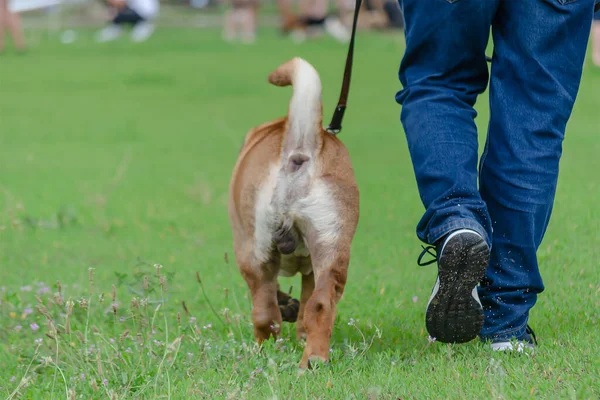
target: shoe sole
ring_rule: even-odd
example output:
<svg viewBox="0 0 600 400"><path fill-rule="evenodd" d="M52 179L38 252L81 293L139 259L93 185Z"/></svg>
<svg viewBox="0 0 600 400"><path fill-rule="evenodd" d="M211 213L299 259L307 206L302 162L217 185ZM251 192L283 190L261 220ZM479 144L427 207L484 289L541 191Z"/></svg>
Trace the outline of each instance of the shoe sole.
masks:
<svg viewBox="0 0 600 400"><path fill-rule="evenodd" d="M426 311L426 327L430 336L443 343L464 343L472 340L480 333L484 320L483 310L477 294L477 286L483 277L489 261L490 251L485 241L477 234L471 231L459 231L452 234L447 240L438 263L438 278Z"/></svg>

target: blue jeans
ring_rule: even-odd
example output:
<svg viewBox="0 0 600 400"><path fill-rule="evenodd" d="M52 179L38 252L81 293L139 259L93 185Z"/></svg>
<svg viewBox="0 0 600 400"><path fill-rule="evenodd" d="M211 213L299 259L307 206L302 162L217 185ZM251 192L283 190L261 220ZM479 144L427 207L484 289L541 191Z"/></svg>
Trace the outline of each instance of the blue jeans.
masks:
<svg viewBox="0 0 600 400"><path fill-rule="evenodd" d="M579 87L593 14L594 0L399 0L405 19L406 50L398 73L403 88L395 98L402 106L401 119L405 132L421 199L426 210L417 227L417 235L422 241L433 244L454 229L469 228L481 234L491 247L491 260L478 292L485 312L485 323L480 335L481 339L501 340L523 337L531 308L544 288L538 267L536 252L544 236L553 207L566 124L570 117ZM478 164L478 138L473 107L478 95L485 91L489 80L490 118L484 154ZM494 47L490 74L485 57L491 28Z"/></svg>

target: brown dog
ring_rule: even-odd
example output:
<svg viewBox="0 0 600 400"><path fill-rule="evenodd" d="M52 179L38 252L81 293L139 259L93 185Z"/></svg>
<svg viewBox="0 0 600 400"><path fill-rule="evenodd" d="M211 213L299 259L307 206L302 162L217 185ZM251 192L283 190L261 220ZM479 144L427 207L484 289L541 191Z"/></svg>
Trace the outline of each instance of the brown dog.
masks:
<svg viewBox="0 0 600 400"><path fill-rule="evenodd" d="M359 215L359 193L348 152L340 140L322 128L321 82L317 71L304 59L294 58L281 66L269 76L269 82L278 86L293 85L293 94L289 107L288 116L254 128L248 133L234 169L230 185L229 214L233 235L236 260L240 271L247 283L252 297L252 315L255 337L259 343L280 333L283 312L286 322L297 320L296 337L307 339L300 367L305 369L313 359L329 360L329 345L336 313L336 306L342 296L346 282L351 243L355 233ZM285 307L286 295L279 291L278 275L292 276L299 273L303 276L298 314Z"/></svg>

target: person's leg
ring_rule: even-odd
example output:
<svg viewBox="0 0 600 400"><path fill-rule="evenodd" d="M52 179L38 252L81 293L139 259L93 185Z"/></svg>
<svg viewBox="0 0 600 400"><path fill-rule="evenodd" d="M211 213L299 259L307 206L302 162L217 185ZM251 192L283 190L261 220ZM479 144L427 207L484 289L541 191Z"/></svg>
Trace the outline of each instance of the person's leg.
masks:
<svg viewBox="0 0 600 400"><path fill-rule="evenodd" d="M19 14L15 13L5 10L4 15L4 20L7 27L11 34L15 47L19 50L24 50L26 46L23 28Z"/></svg>
<svg viewBox="0 0 600 400"><path fill-rule="evenodd" d="M241 19L242 25L241 27L242 31L242 42L247 44L254 43L256 39L255 27L254 22L255 22L253 9L249 7L243 8L242 21Z"/></svg>
<svg viewBox="0 0 600 400"><path fill-rule="evenodd" d="M227 41L234 41L236 37L236 9L230 9L225 12L224 19L223 34L223 38Z"/></svg>
<svg viewBox="0 0 600 400"><path fill-rule="evenodd" d="M478 191L478 135L474 120L476 113L473 107L478 95L486 89L488 78L488 68L485 54L492 22L498 2L493 0L449 0L443 1L399 0L405 21L406 50L400 66L399 77L403 87L395 99L402 105L401 120L404 127L420 195L426 210L417 227L417 236L423 241L437 247L438 276L426 311L426 326L430 336L441 342L465 342L475 338L483 325L483 310L478 301L476 287L483 275L489 259L489 246L491 239L491 225L486 207Z"/></svg>
<svg viewBox="0 0 600 400"><path fill-rule="evenodd" d="M296 24L296 17L292 7L291 0L276 0L276 3L279 14L280 22L280 31L285 34L291 31L295 28Z"/></svg>
<svg viewBox="0 0 600 400"><path fill-rule="evenodd" d="M19 14L10 12L8 5L8 0L0 0L0 52L4 51L4 39L5 31L9 30L16 48L20 50L24 50L26 46L24 34Z"/></svg>
<svg viewBox="0 0 600 400"><path fill-rule="evenodd" d="M0 0L0 52L1 54L4 50L4 45L5 25L5 16L8 12L7 5L7 0Z"/></svg>
<svg viewBox="0 0 600 400"><path fill-rule="evenodd" d="M16 13L11 12L8 8L8 0L0 0L0 51L4 50L4 32L8 29L13 40L15 47L19 50L25 50L25 35L23 32L23 26L21 23L21 17Z"/></svg>
<svg viewBox="0 0 600 400"><path fill-rule="evenodd" d="M546 231L553 205L565 130L578 91L592 19L593 0L582 0L571 2L560 0L502 1L493 24L494 51L490 85L490 105L491 115L486 149L481 159L480 178L480 192L487 205L493 225L493 241L490 264L479 290L479 296L485 310L485 323L479 337L498 342L522 338L525 334L529 311L544 288L538 267L536 252Z"/></svg>
<svg viewBox="0 0 600 400"><path fill-rule="evenodd" d="M498 1L465 0L453 1L436 1L433 8L430 1L414 0L399 0L405 21L406 50L400 66L399 75L403 88L396 96L396 101L402 105L401 119L405 132L421 199L426 210L417 227L417 234L420 240L433 245L451 231L464 228L475 230L490 244L491 238L491 225L485 204L478 193L478 135L474 119L477 113L473 108L477 96L486 89L488 80L488 67L485 55L492 20Z"/></svg>
<svg viewBox="0 0 600 400"><path fill-rule="evenodd" d="M592 58L593 62L596 66L600 67L600 11L594 12L594 20L592 26Z"/></svg>
<svg viewBox="0 0 600 400"><path fill-rule="evenodd" d="M246 44L254 43L256 39L256 29L258 9L258 2L250 0L239 1L237 9L239 16L239 25L241 41Z"/></svg>

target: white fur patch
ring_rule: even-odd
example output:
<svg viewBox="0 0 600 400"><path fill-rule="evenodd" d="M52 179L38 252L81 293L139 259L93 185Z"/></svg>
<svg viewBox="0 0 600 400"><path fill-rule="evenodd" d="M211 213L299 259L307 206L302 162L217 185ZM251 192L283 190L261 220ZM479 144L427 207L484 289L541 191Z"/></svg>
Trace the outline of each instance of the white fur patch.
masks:
<svg viewBox="0 0 600 400"><path fill-rule="evenodd" d="M333 196L329 190L326 183L322 181L315 181L312 186L308 195L294 203L293 208L293 214L297 215L300 220L308 222L316 231L318 239L319 245L325 248L331 248L333 253L333 248L338 240L341 227L341 222L338 217L337 207Z"/></svg>
<svg viewBox="0 0 600 400"><path fill-rule="evenodd" d="M268 176L260 188L257 197L255 212L254 255L258 262L267 262L273 247L273 233L284 218L291 218L291 222L301 227L311 226L315 231L319 245L326 249L331 249L330 253L333 255L341 227L341 222L338 217L337 207L334 198L324 181L313 181L308 194L300 198L273 197L281 190L285 191L283 187L277 186L278 177L282 170L276 166L271 166ZM290 276L298 272L306 274L311 272L305 268L295 268L287 263L286 267L282 265L284 275ZM305 257L309 255L303 237L292 257ZM285 203L286 199L291 203Z"/></svg>
<svg viewBox="0 0 600 400"><path fill-rule="evenodd" d="M266 262L269 258L272 245L272 237L277 217L277 213L272 201L276 186L279 169L279 165L272 165L269 169L269 173L267 178L261 186L258 192L255 207L255 220L254 243L254 256L258 262Z"/></svg>

